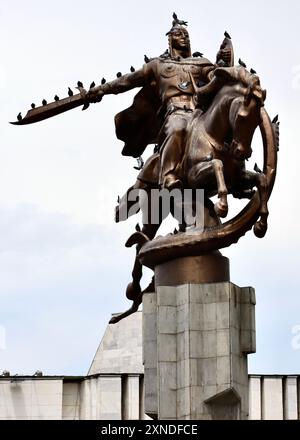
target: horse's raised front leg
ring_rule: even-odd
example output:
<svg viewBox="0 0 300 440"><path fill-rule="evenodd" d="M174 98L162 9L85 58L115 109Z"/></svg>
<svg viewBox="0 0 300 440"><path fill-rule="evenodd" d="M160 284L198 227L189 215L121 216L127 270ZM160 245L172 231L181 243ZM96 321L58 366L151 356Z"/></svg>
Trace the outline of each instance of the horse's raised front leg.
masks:
<svg viewBox="0 0 300 440"><path fill-rule="evenodd" d="M223 164L221 160L217 159L212 159L205 161L201 162L194 166L190 171L189 182L192 186L197 188L206 187L208 183L214 181L216 178L217 186L217 193L220 200L214 205L214 209L217 215L223 218L227 216L228 212L228 204L227 197L228 191L225 182L223 170Z"/></svg>
<svg viewBox="0 0 300 440"><path fill-rule="evenodd" d="M219 201L214 205L214 209L216 213L219 217L224 218L227 216L228 212L228 202L227 198L228 192L225 182L223 170L223 164L221 160L217 159L212 159L212 163L214 168L216 180L217 180L218 195Z"/></svg>

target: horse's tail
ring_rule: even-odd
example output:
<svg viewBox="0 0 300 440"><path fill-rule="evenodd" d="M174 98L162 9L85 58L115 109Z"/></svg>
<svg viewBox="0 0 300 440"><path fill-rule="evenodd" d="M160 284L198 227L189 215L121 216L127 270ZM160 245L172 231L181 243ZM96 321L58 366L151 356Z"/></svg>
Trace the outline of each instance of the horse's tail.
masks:
<svg viewBox="0 0 300 440"><path fill-rule="evenodd" d="M125 245L127 247L131 247L136 244L140 247L141 247L146 243L150 241L150 240L143 232L139 231L136 232L130 236Z"/></svg>
<svg viewBox="0 0 300 440"><path fill-rule="evenodd" d="M118 197L118 204L115 208L115 222L118 223L118 222L127 220L134 213L130 213L130 210L133 205L136 204L136 201L130 201L128 195L129 197L130 192L135 188L135 186L131 186L122 197Z"/></svg>
<svg viewBox="0 0 300 440"><path fill-rule="evenodd" d="M133 215L139 212L141 207L140 206L135 210L131 210L132 206L139 205L139 199L135 198L133 201L129 200L129 193L135 190L143 189L147 191L149 189L158 187L159 165L159 159L160 157L158 153L153 153L147 160L144 166L140 172L137 177L136 183L128 189L124 195L120 198L118 198L118 204L115 209L115 220L118 224L118 222L126 220Z"/></svg>

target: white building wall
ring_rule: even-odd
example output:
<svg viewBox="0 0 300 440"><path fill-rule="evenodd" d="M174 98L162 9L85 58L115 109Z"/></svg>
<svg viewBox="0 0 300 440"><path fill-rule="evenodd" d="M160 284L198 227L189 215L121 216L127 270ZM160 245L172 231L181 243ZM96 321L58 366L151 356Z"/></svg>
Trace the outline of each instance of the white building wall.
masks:
<svg viewBox="0 0 300 440"><path fill-rule="evenodd" d="M149 419L144 415L143 398L144 393L143 384L143 375L138 374L120 375L110 375L106 374L76 378L60 378L12 377L8 378L0 377L0 420L28 420L32 419L37 420L126 420ZM299 414L300 376L255 376L249 376L249 419L254 420L291 420L300 419Z"/></svg>
<svg viewBox="0 0 300 440"><path fill-rule="evenodd" d="M68 377L0 376L0 420L18 419L23 420L35 419L94 420L120 420L149 419L144 413L144 369L142 355L142 316L140 312L116 324L108 327L94 357L88 376L80 377ZM267 419L280 420L289 420L300 419L300 376L271 376L249 375L249 418L253 420ZM147 356L152 352L148 350Z"/></svg>
<svg viewBox="0 0 300 440"><path fill-rule="evenodd" d="M297 420L299 411L298 406L298 388L297 383L298 381L297 376L291 376L286 378L284 382L284 419L287 420Z"/></svg>
<svg viewBox="0 0 300 440"><path fill-rule="evenodd" d="M283 420L284 415L283 404L283 384L282 377L267 377L262 378L262 418L265 420Z"/></svg>
<svg viewBox="0 0 300 440"><path fill-rule="evenodd" d="M50 420L62 418L62 405L63 383L62 379L52 379L48 380L35 378L10 377L12 378L1 378L0 385L0 420L16 419L21 420Z"/></svg>
<svg viewBox="0 0 300 440"><path fill-rule="evenodd" d="M259 377L250 377L249 380L249 419L254 420L261 420L262 413L261 412L261 376L257 376Z"/></svg>
<svg viewBox="0 0 300 440"><path fill-rule="evenodd" d="M78 420L80 415L80 382L67 382L67 381L63 383L62 411L62 419L67 420Z"/></svg>

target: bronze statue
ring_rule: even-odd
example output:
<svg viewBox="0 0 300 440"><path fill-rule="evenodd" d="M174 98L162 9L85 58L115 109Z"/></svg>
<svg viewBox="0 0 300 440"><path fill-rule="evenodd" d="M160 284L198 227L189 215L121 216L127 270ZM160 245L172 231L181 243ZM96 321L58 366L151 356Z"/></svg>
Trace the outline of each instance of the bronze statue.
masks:
<svg viewBox="0 0 300 440"><path fill-rule="evenodd" d="M116 115L115 120L117 137L125 142L122 155L140 158L149 144L155 144L155 150L145 163L140 159L140 172L135 183L119 201L116 211L116 221L120 221L120 209L125 209L127 219L131 214L132 201L128 199L132 190L142 190L147 194L154 189L178 190L182 192L187 188L204 190L204 229L194 234L186 233L187 228L195 228L195 224L189 224L181 220L178 233L154 239L163 217L155 224L148 219L128 240L127 247L136 244L137 253L132 274L132 282L128 285L126 294L133 302L131 309L110 321L116 322L137 310L142 298L140 283L143 264L152 268L159 263L186 255L197 255L230 246L254 226L255 235L262 238L267 230L268 202L275 180L279 139L279 123L277 117L271 122L264 108L266 93L261 87L259 78L254 70L248 71L244 62L239 59L239 65L234 67L234 56L231 38L227 32L216 58L216 63L212 63L196 51L192 56L189 35L186 28L187 23L178 19L174 12L172 27L168 33L169 47L163 55L150 59L145 56L146 62L142 68L124 75L118 74L116 80L96 86L93 82L88 92L78 81L79 94L75 95L69 90L69 97L61 100L56 96L55 102L31 109L23 119L19 113L16 124L21 125L39 121L81 105L86 109L92 103L100 102L104 95L122 93L137 87L141 87L131 107ZM262 171L256 166L254 172L246 170L246 162L252 155L251 145L253 134L258 125L262 134L264 149L264 166ZM247 198L251 201L238 216L223 224L220 219L228 215L228 193L238 198ZM154 211L149 198L147 203L148 217ZM218 200L214 205L209 199L218 195ZM139 201L139 207L143 212L143 204ZM196 202L191 200L191 210ZM153 290L152 284L146 290ZM174 208L169 210L174 216Z"/></svg>

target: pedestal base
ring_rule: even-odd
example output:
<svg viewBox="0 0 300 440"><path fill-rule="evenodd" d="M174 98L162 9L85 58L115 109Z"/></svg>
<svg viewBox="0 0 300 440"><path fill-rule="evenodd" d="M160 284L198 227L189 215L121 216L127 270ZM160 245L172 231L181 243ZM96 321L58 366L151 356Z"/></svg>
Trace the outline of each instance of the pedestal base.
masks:
<svg viewBox="0 0 300 440"><path fill-rule="evenodd" d="M218 283L186 284L176 286L157 286L156 293L145 294L143 300L143 350L145 373L145 412L151 417L163 420L177 420L248 419L248 381L247 354L255 352L255 293L253 288L240 288L229 282Z"/></svg>

